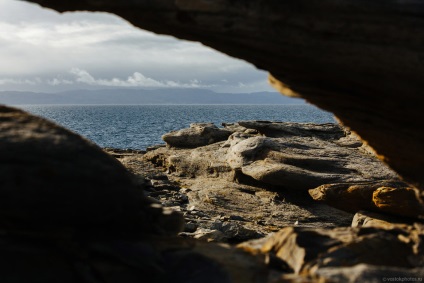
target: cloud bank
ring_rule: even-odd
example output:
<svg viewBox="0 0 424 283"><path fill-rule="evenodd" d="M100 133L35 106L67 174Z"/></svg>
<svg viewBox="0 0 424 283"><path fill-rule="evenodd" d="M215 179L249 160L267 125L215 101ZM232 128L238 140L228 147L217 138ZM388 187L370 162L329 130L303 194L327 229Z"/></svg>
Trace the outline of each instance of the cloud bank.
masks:
<svg viewBox="0 0 424 283"><path fill-rule="evenodd" d="M272 90L267 83L267 74L240 60L234 59L204 46L199 43L178 40L168 36L160 36L135 28L125 21L116 16L103 13L70 13L60 14L26 2L10 0L0 0L0 90L57 90L75 88L83 86L98 87L177 87L208 88L216 91L231 92L240 92L266 90Z"/></svg>
<svg viewBox="0 0 424 283"><path fill-rule="evenodd" d="M209 85L202 85L200 81L196 80L193 80L188 83L184 83L173 81L160 81L147 77L142 74L138 72L134 73L125 80L117 78L109 79L96 79L89 73L85 70L82 70L77 68L73 68L70 73L76 75L76 82L82 83L90 85L100 86L117 87L137 87L174 88L203 88L212 87ZM68 82L70 81L65 80L64 83Z"/></svg>

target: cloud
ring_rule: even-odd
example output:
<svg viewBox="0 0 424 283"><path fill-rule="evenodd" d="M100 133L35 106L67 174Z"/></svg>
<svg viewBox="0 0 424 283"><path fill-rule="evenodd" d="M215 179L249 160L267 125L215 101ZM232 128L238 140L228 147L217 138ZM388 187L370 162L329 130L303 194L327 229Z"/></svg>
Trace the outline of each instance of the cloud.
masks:
<svg viewBox="0 0 424 283"><path fill-rule="evenodd" d="M74 84L74 82L70 80L54 78L46 81L48 85L54 86L65 85L70 85Z"/></svg>
<svg viewBox="0 0 424 283"><path fill-rule="evenodd" d="M163 81L156 80L145 76L139 72L135 72L130 76L126 79L113 78L111 79L97 79L93 77L90 73L84 70L78 68L74 68L69 72L76 76L76 82L96 86L119 87L137 87L176 88L204 88L211 87L211 85L202 85L200 81L195 79L190 81L189 83L183 83L176 81L169 80Z"/></svg>
<svg viewBox="0 0 424 283"><path fill-rule="evenodd" d="M5 85L9 84L16 85L36 85L41 83L43 81L39 78L31 79L17 79L7 78L3 78L1 79L0 80L0 85Z"/></svg>
<svg viewBox="0 0 424 283"><path fill-rule="evenodd" d="M62 14L22 1L0 0L0 90L11 90L28 89L30 85L32 91L57 91L85 86L98 87L166 87L209 88L216 91L244 92L262 90L271 90L267 83L267 74L242 60L235 59L197 43L179 40L169 36L161 36L135 28L127 22L116 16L104 13L93 13L83 12ZM249 90L249 86L255 87Z"/></svg>
<svg viewBox="0 0 424 283"><path fill-rule="evenodd" d="M41 79L42 78L24 79L20 79L6 78L0 79L0 85L14 84L15 85L31 85L33 86L45 84L52 86L71 85L83 84L91 86L106 87L120 87L124 88L128 87L151 88L210 88L215 85L208 85L204 84L199 80L193 79L185 83L179 81L167 80L157 80L146 76L139 72L135 72L125 79L115 78L110 79L96 78L87 71L79 68L73 68L68 72L75 77L66 79L60 77Z"/></svg>

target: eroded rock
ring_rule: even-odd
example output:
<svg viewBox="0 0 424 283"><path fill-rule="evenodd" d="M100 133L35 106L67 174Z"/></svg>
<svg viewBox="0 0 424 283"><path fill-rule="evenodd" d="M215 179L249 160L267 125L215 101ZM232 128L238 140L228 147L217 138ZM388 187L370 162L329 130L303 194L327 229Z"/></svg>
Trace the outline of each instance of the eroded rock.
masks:
<svg viewBox="0 0 424 283"><path fill-rule="evenodd" d="M333 227L351 224L352 215L312 201L306 194L297 195L284 192L279 193L260 187L234 182L234 175L225 160L226 147L222 147L225 142L218 143L194 149L161 148L142 155L137 154L118 159L138 176L149 179L166 171L168 172L169 182L180 186L179 190L169 190L164 187L155 187L156 182L147 181L146 194L160 202L164 205L183 213L186 221L184 236L194 237L198 229L209 230L217 230L224 233L223 241L238 242L260 237L269 233L277 231L284 226L297 224L303 227ZM149 162L145 160L150 160L157 165L157 173L144 174L143 165L150 172ZM180 202L179 195L186 195L188 202ZM216 160L222 156L223 160Z"/></svg>
<svg viewBox="0 0 424 283"><path fill-rule="evenodd" d="M297 273L318 274L323 274L326 268L339 268L352 267L360 263L383 268L389 267L410 269L412 273L416 268L420 267L424 253L415 247L422 245L422 239L416 236L417 234L423 236L422 226L417 226L409 226L404 229L397 227L393 229L363 228L338 228L330 230L326 229L318 229L287 227L265 239L240 244L239 247L249 252L256 253L270 254L284 261Z"/></svg>
<svg viewBox="0 0 424 283"><path fill-rule="evenodd" d="M318 125L314 124L256 121L244 121L226 127L227 132L233 132L225 142L198 147L192 150L171 150L164 148L148 152L147 159L166 167L172 172L185 176L216 175L222 177L233 171L233 175L240 180L245 176L262 184L297 190L303 190L312 189L323 184L342 183L356 183L380 180L396 179L397 175L386 166L379 161L357 137L336 124L326 124ZM248 129L256 132L246 133Z"/></svg>
<svg viewBox="0 0 424 283"><path fill-rule="evenodd" d="M251 127L266 136L249 137L233 139L227 155L227 160L232 169L240 169L242 173L264 183L288 188L309 189L323 184L343 182L350 183L373 180L381 180L397 178L396 174L387 168L364 148L360 140L355 136L343 130L340 126L333 124L324 124L320 125L296 123L276 123L251 121L253 122L238 122L245 128Z"/></svg>
<svg viewBox="0 0 424 283"><path fill-rule="evenodd" d="M396 227L405 228L409 225L411 225L414 223L412 219L408 218L378 213L366 211L360 211L355 214L352 220L352 227L375 227L385 229L392 229Z"/></svg>
<svg viewBox="0 0 424 283"><path fill-rule="evenodd" d="M226 140L231 133L231 132L225 129L221 129L216 126L212 123L192 123L188 129L184 129L168 133L162 136L162 138L168 145L172 147L187 148L193 148L203 146L221 141Z"/></svg>
<svg viewBox="0 0 424 283"><path fill-rule="evenodd" d="M371 182L352 184L347 183L337 184L327 184L308 191L315 200L323 202L342 210L353 212L361 210L378 211L396 215L422 218L424 214L424 206L417 189L409 187L406 183L398 181L379 181L375 182Z"/></svg>
<svg viewBox="0 0 424 283"><path fill-rule="evenodd" d="M346 282L350 283L373 282L380 282L384 281L388 282L393 281L399 281L411 279L420 279L424 277L424 268L415 268L411 269L398 267L378 266L367 264L357 264L356 266L339 268L329 267L320 269L315 273L318 276L317 281L326 282Z"/></svg>

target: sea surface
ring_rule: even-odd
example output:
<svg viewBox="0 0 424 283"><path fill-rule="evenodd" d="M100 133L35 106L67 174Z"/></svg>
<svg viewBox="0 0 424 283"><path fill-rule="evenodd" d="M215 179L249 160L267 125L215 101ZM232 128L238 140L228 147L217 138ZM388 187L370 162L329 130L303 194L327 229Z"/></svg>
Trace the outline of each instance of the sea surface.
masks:
<svg viewBox="0 0 424 283"><path fill-rule="evenodd" d="M334 123L335 121L332 114L321 110L313 106L306 105L116 105L21 105L17 107L39 116L47 118L85 137L103 147L140 149L142 150L149 146L163 143L160 136L171 131L189 127L190 122L212 122L219 126L224 122L230 123L245 120L256 120L325 123Z"/></svg>

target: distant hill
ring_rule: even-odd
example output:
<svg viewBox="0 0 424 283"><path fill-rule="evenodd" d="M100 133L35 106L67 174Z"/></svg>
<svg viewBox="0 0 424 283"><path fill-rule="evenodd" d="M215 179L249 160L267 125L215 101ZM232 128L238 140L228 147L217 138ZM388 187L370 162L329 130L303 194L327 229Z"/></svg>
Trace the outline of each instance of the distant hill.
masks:
<svg viewBox="0 0 424 283"><path fill-rule="evenodd" d="M303 104L304 100L286 97L276 92L236 93L217 93L209 90L195 89L159 89L151 90L129 89L108 89L106 90L77 90L54 93L21 92L15 91L0 91L0 104L16 105L29 104L75 104L79 105L86 104L110 105L125 104Z"/></svg>

